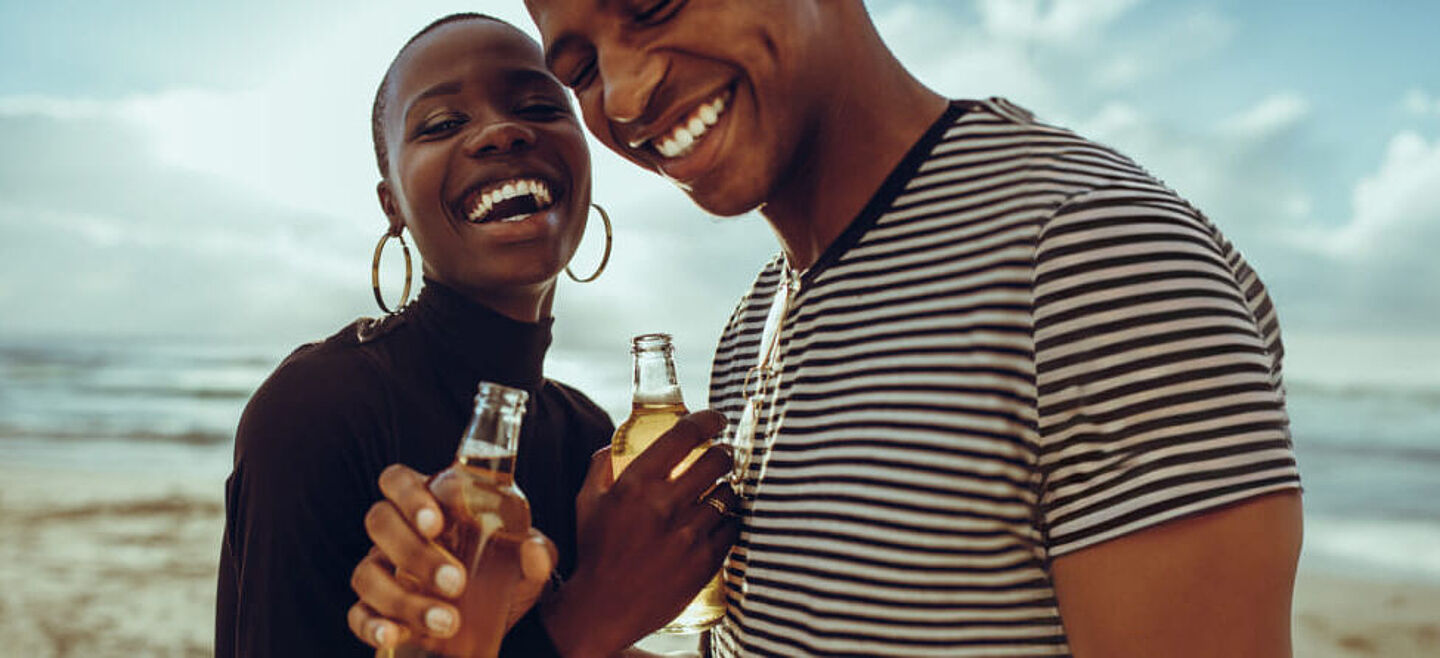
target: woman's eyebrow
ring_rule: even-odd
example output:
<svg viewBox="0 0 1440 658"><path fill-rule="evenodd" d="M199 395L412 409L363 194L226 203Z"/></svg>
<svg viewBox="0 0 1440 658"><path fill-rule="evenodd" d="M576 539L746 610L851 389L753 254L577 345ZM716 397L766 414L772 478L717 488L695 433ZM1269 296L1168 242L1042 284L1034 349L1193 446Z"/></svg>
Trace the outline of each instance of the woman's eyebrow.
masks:
<svg viewBox="0 0 1440 658"><path fill-rule="evenodd" d="M433 97L458 94L462 88L462 84L458 81L446 81L435 85L423 91L408 102L402 118L405 122L408 122L410 112L422 101Z"/></svg>
<svg viewBox="0 0 1440 658"><path fill-rule="evenodd" d="M504 76L505 83L511 88L527 88L531 89L538 88L545 91L554 91L563 94L565 87L548 70L524 68L507 71Z"/></svg>

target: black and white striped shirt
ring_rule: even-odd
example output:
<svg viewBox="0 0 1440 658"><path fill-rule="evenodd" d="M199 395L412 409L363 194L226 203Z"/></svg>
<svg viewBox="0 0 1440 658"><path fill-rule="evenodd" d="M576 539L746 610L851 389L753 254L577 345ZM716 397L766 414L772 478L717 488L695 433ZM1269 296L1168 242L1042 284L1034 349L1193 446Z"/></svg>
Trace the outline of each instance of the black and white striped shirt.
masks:
<svg viewBox="0 0 1440 658"><path fill-rule="evenodd" d="M780 334L775 428L759 425L757 454L749 470L743 534L726 566L729 612L713 636L717 655L1063 655L1069 652L1047 566L1051 559L1147 527L1261 494L1299 487L1281 386L1281 344L1274 308L1255 274L1208 219L1130 160L1068 131L1045 125L1002 99L956 103L914 147L851 226L802 278ZM744 404L740 387L755 360L766 315L786 264L778 256L761 273L720 339L712 373L711 404L736 424ZM773 449L764 455L763 436L774 429Z"/></svg>

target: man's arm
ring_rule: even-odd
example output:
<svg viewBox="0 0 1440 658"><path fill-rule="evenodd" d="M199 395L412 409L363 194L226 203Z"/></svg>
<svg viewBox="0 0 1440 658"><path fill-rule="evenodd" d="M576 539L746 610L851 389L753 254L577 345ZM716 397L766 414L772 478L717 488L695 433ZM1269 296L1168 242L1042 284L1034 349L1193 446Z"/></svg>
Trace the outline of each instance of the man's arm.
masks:
<svg viewBox="0 0 1440 658"><path fill-rule="evenodd" d="M1237 504L1120 537L1055 559L1052 569L1061 614L1072 651L1077 658L1114 658L1164 656L1176 658L1224 656L1230 658L1290 656L1291 598L1302 533L1301 500L1298 491L1287 491L1245 500Z"/></svg>

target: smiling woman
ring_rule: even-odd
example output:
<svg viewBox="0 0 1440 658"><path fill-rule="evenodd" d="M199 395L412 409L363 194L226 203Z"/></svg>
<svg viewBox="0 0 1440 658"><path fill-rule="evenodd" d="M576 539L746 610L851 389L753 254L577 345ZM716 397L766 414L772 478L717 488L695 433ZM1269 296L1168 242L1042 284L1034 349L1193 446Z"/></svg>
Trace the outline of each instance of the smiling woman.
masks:
<svg viewBox="0 0 1440 658"><path fill-rule="evenodd" d="M221 560L216 643L217 655L365 655L370 651L351 636L342 612L355 600L349 589L351 570L370 546L359 521L378 496L377 479L387 464L400 463L431 473L448 463L469 412L469 402L478 380L494 381L527 390L533 402L522 439L517 478L531 498L536 526L557 543L562 574L574 564L574 499L591 453L605 442L612 427L606 415L579 392L542 377L542 360L550 339L550 311L558 274L573 253L584 227L589 201L589 160L580 129L559 84L543 70L535 44L507 24L475 14L438 20L404 48L380 86L374 106L375 148L381 174L378 193L392 235L409 228L424 258L426 285L416 303L379 320L362 320L293 353L254 395L239 425L233 474L227 484L227 522Z"/></svg>

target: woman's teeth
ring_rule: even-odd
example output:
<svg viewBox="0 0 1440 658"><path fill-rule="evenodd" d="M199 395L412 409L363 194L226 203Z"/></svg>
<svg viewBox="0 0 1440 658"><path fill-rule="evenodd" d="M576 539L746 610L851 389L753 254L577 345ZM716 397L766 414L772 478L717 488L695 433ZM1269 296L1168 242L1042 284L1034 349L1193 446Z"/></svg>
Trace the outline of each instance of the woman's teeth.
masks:
<svg viewBox="0 0 1440 658"><path fill-rule="evenodd" d="M532 214L549 207L552 203L553 197L547 183L536 179L512 179L490 186L473 200L471 209L468 214L468 220L473 223L502 222L510 222L519 221Z"/></svg>
<svg viewBox="0 0 1440 658"><path fill-rule="evenodd" d="M719 119L726 109L726 97L722 95L696 109L692 114L679 123L664 137L652 139L651 143L659 154L666 158L674 158L686 155L693 150L696 143Z"/></svg>

